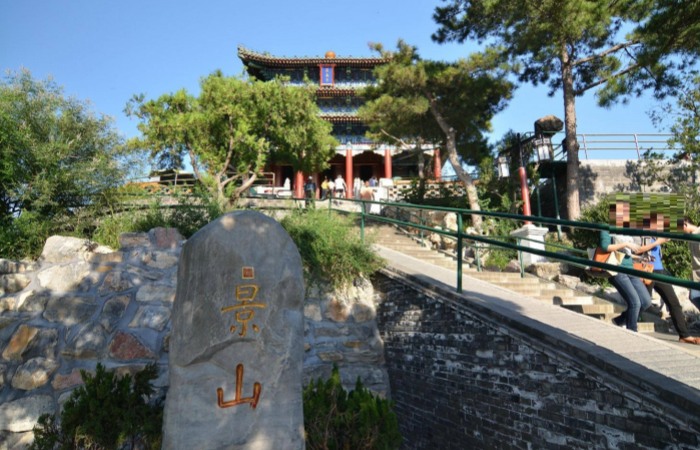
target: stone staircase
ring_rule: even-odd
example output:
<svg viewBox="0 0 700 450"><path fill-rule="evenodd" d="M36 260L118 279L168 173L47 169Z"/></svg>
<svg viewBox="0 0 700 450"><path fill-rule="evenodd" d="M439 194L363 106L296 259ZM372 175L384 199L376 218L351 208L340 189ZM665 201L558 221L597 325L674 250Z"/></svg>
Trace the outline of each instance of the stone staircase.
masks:
<svg viewBox="0 0 700 450"><path fill-rule="evenodd" d="M478 271L472 262L464 261L462 266L463 274L498 286L526 296L564 307L570 310L611 323L613 318L620 314L625 307L596 296L580 292L558 283L540 278L528 273L523 278L519 272ZM411 235L392 225L378 224L368 226L369 233L377 244L411 256L426 262L456 271L457 267L456 255L443 251L438 251L421 242L420 237ZM668 324L657 316L645 313L638 325L638 332L668 332Z"/></svg>

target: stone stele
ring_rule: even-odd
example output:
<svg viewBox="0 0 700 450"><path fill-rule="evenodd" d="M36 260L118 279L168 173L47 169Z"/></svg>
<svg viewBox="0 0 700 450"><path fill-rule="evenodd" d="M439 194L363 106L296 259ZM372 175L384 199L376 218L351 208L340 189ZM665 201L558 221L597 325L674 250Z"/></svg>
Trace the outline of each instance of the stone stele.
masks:
<svg viewBox="0 0 700 450"><path fill-rule="evenodd" d="M170 385L165 407L163 449L304 449L302 391L304 282L300 255L294 243L278 222L258 212L239 211L227 214L204 227L185 243L180 257L170 345Z"/></svg>

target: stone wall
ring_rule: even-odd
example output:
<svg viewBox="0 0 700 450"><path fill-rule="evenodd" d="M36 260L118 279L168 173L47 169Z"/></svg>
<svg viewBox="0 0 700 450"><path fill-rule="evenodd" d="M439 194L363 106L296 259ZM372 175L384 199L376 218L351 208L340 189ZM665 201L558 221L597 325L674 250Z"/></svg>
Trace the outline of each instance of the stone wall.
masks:
<svg viewBox="0 0 700 450"><path fill-rule="evenodd" d="M632 176L635 170L637 162L636 160L585 160L580 162L579 175L580 173L579 195L582 206L593 204L603 195L621 192L663 192L665 188L660 184L641 187L634 180Z"/></svg>
<svg viewBox="0 0 700 450"><path fill-rule="evenodd" d="M564 351L556 351L556 341L516 331L500 323L498 319L461 305L458 298L448 298L427 288L411 286L402 278L385 271L374 283L382 297L378 311L378 321L384 345L391 386L405 449L528 448L698 448L700 431L697 420L689 420L677 406L651 399L643 389L631 387L616 377L587 364L585 354L577 358Z"/></svg>
<svg viewBox="0 0 700 450"><path fill-rule="evenodd" d="M133 373L152 361L158 365L160 372L155 384L163 394L168 388L168 346L171 328L171 312L175 296L177 267L183 239L175 230L158 228L148 233L123 234L120 238L121 247L117 252L79 239L55 236L48 240L39 261L27 263L0 260L0 353L0 449L24 449L33 439L32 429L41 413L56 413L75 387L81 384L80 369L93 372L98 362L119 373ZM304 383L319 377L327 378L336 362L346 389L353 389L358 375L370 389L385 394L389 393L388 376L383 364L383 348L376 326L373 287L368 281L359 281L343 292L334 292L323 286L307 286L305 333Z"/></svg>

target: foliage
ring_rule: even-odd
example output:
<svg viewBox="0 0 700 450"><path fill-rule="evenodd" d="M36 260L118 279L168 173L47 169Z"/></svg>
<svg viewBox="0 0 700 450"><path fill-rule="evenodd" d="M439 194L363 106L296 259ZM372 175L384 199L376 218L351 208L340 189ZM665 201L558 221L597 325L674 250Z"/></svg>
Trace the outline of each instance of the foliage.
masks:
<svg viewBox="0 0 700 450"><path fill-rule="evenodd" d="M447 5L436 7L434 18L440 28L432 37L439 42L476 40L499 52L518 68L518 77L521 82L548 83L551 96L558 90L562 91L565 108L565 124L567 156L567 217L573 221L579 217L578 182L578 145L576 137L575 99L590 90L597 89L599 103L607 105L628 93L640 94L649 88L660 94L665 86L674 87L675 83L668 70L672 63L666 56L690 47L676 46L672 37L688 29L695 34L696 15L686 23L677 20L681 25L672 30L663 28L676 13L675 8L664 9L664 4L677 4L675 0L633 0L588 2L577 0L545 0L534 2L527 0L493 0L476 2L465 0L448 0ZM633 30L625 36L621 30ZM661 20L660 24L653 25L655 19Z"/></svg>
<svg viewBox="0 0 700 450"><path fill-rule="evenodd" d="M130 141L131 147L148 149L154 157L177 164L187 156L197 179L210 189L211 194L222 206L235 204L240 196L255 182L268 162L273 160L291 165L295 171L312 172L322 170L332 155L336 141L330 134L332 125L319 117L312 87L296 87L285 84L283 79L267 82L243 80L235 77L225 77L218 71L201 80L201 93L197 98L183 90L146 101L143 96L135 96L127 107L127 113L140 119L139 129L144 136Z"/></svg>
<svg viewBox="0 0 700 450"><path fill-rule="evenodd" d="M97 116L89 110L88 104L63 95L62 89L50 80L35 81L27 70L19 73L10 73L0 84L0 190L0 252L5 257L18 258L37 255L47 237L53 233L79 234L86 224L94 221L92 205L102 194L120 184L129 168L134 166L109 118Z"/></svg>
<svg viewBox="0 0 700 450"><path fill-rule="evenodd" d="M383 263L372 250L368 242L362 242L349 218L337 215L330 215L327 210L309 210L297 211L284 218L281 223L298 247L302 258L306 275L311 279L326 280L336 287L340 287L349 283L359 276L369 276L380 268Z"/></svg>
<svg viewBox="0 0 700 450"><path fill-rule="evenodd" d="M494 52L475 54L454 63L424 60L419 57L417 49L399 40L396 52L386 51L379 43L373 47L389 62L375 68L375 76L379 81L378 85L365 88L362 93L370 100L359 110L359 115L369 124L374 138L412 148L422 154L422 144L428 143L444 147L457 176L465 185L471 209L479 210L478 196L472 178L462 167L462 160L474 163L488 153L484 132L489 131L491 118L505 107L511 96L513 87L505 75L507 70ZM474 225L480 228L480 217L475 215Z"/></svg>
<svg viewBox="0 0 700 450"><path fill-rule="evenodd" d="M495 247L491 247L487 254L485 265L491 267L496 267L500 270L502 270L513 260L517 260L517 253L515 250Z"/></svg>
<svg viewBox="0 0 700 450"><path fill-rule="evenodd" d="M30 450L73 450L81 449L100 450L145 448L150 449L159 449L161 442L162 408L161 399L149 404L149 399L155 392L150 382L158 377L158 370L155 364L150 364L133 376L126 374L120 378L113 372L109 372L98 362L94 376L81 369L81 374L84 384L73 391L63 407L59 420L48 414L42 415L34 429L35 439Z"/></svg>
<svg viewBox="0 0 700 450"><path fill-rule="evenodd" d="M402 440L398 427L398 421L392 409L392 402L377 396L363 386L358 376L354 390L347 394L341 383L338 367L334 364L331 376L325 383L320 379L304 387L304 423L306 435L306 447L311 450L318 449L351 449L355 450L398 449Z"/></svg>
<svg viewBox="0 0 700 450"><path fill-rule="evenodd" d="M602 196L596 203L589 206L584 209L578 221L599 224L607 224L609 220L609 206L612 199L611 196ZM584 250L588 248L597 247L599 242L599 231L590 229L578 228L570 229L569 236L572 244L575 248Z"/></svg>
<svg viewBox="0 0 700 450"><path fill-rule="evenodd" d="M119 234L127 232L146 232L157 227L176 228L187 239L204 226L224 213L223 209L209 196L207 191L196 187L192 192L186 191L174 191L171 195L173 202L177 204L170 207L162 205L159 198L143 192L138 193L134 192L130 193L128 189L123 190L118 202L111 208L111 212L101 219L91 236L95 241L113 248L119 248Z"/></svg>

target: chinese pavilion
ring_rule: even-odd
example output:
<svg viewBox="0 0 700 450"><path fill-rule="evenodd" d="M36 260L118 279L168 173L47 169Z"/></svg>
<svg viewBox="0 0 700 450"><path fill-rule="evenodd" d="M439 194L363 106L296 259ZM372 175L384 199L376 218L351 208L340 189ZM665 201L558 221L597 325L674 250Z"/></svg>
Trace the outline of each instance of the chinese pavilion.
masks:
<svg viewBox="0 0 700 450"><path fill-rule="evenodd" d="M329 169L319 174L306 174L314 177L317 187L325 176L331 181L341 174L349 188L346 192L347 197L352 196L353 179L358 178L365 181L372 177L391 180L395 177L410 177L418 175L414 156L407 149L377 144L366 137L367 126L358 118L357 111L364 101L357 93L362 88L375 82L373 68L387 62L382 58L337 57L333 51L327 51L324 57L280 57L254 52L239 45L237 53L250 77L264 81L269 81L280 75L288 77L291 85L302 85L309 82L317 84L316 99L322 117L333 125L333 135L340 142L335 155L331 160ZM302 186L305 178L303 173L293 173L290 166L272 164L268 169L275 174L275 184L281 186L285 177L294 180L294 197L303 197ZM434 158L434 177L439 180L441 167L439 149L426 149Z"/></svg>

